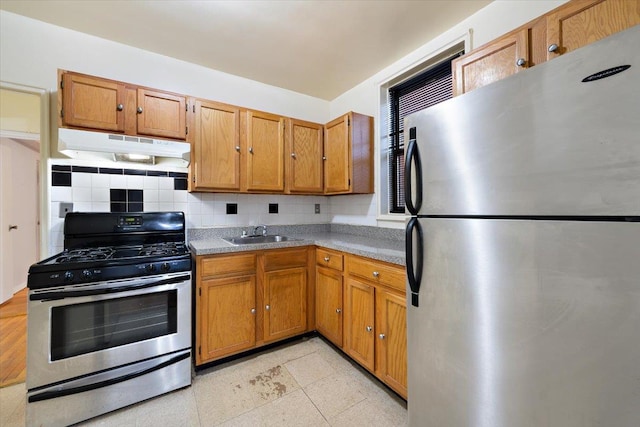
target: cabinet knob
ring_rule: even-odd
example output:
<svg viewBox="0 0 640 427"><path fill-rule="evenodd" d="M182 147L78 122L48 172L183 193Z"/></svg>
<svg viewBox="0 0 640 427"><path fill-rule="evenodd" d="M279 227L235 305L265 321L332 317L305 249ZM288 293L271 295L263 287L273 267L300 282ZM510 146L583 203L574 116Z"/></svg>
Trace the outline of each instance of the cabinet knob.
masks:
<svg viewBox="0 0 640 427"><path fill-rule="evenodd" d="M143 112L143 108L141 107L137 107L137 110L136 110L138 114L141 114Z"/></svg>
<svg viewBox="0 0 640 427"><path fill-rule="evenodd" d="M291 157L295 159L296 158L296 154L295 153L291 153Z"/></svg>
<svg viewBox="0 0 640 427"><path fill-rule="evenodd" d="M522 67L526 64L526 60L524 58L520 58L516 61L516 65L520 67Z"/></svg>
<svg viewBox="0 0 640 427"><path fill-rule="evenodd" d="M253 154L253 148L251 147L250 146L248 150L249 152L249 153Z"/></svg>
<svg viewBox="0 0 640 427"><path fill-rule="evenodd" d="M385 334L379 334L379 338L382 340L385 339Z"/></svg>
<svg viewBox="0 0 640 427"><path fill-rule="evenodd" d="M122 105L124 104L118 104L117 107L117 111L123 111L124 106Z"/></svg>
<svg viewBox="0 0 640 427"><path fill-rule="evenodd" d="M256 309L254 308L252 308L251 311L252 314L255 314L256 313Z"/></svg>
<svg viewBox="0 0 640 427"><path fill-rule="evenodd" d="M366 326L366 330L367 332L371 332L373 328L370 326Z"/></svg>
<svg viewBox="0 0 640 427"><path fill-rule="evenodd" d="M340 308L337 308L336 311L336 313L340 314L342 311Z"/></svg>
<svg viewBox="0 0 640 427"><path fill-rule="evenodd" d="M241 150L240 146L235 146L235 150L238 152L240 152L240 148Z"/></svg>
<svg viewBox="0 0 640 427"><path fill-rule="evenodd" d="M548 47L548 51L551 52L556 52L558 50L559 46L556 44L552 44Z"/></svg>
<svg viewBox="0 0 640 427"><path fill-rule="evenodd" d="M330 257L325 257L323 258L325 262L329 262L330 261Z"/></svg>
<svg viewBox="0 0 640 427"><path fill-rule="evenodd" d="M270 309L270 305L266 305L265 310L269 311Z"/></svg>
<svg viewBox="0 0 640 427"><path fill-rule="evenodd" d="M322 160L327 160L326 156L324 156L323 155Z"/></svg>
<svg viewBox="0 0 640 427"><path fill-rule="evenodd" d="M373 274L372 272L373 277L378 278L379 276L379 272L377 271L373 271Z"/></svg>

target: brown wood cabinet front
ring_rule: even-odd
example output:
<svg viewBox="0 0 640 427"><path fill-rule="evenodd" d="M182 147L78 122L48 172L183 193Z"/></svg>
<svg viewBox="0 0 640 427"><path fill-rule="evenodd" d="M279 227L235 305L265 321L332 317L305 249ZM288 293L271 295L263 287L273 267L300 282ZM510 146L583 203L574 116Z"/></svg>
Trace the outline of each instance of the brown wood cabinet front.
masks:
<svg viewBox="0 0 640 427"><path fill-rule="evenodd" d="M406 316L406 303L404 295L384 289L378 288L376 292L376 326L375 330L376 336L376 375L383 381L405 398L407 397L407 339Z"/></svg>
<svg viewBox="0 0 640 427"><path fill-rule="evenodd" d="M264 300L265 304L264 321L264 341L268 342L292 336L305 332L307 317L306 308L307 290L307 267L299 267L264 273Z"/></svg>
<svg viewBox="0 0 640 427"><path fill-rule="evenodd" d="M125 114L125 86L117 82L65 71L62 75L62 109L61 113L62 125L116 132L124 132Z"/></svg>
<svg viewBox="0 0 640 427"><path fill-rule="evenodd" d="M254 347L256 342L256 279L255 275L228 278L204 280L201 287L201 293L199 297L200 328L198 350L196 357L196 365Z"/></svg>
<svg viewBox="0 0 640 427"><path fill-rule="evenodd" d="M324 132L324 194L364 194L373 192L373 117L350 112L326 124Z"/></svg>
<svg viewBox="0 0 640 427"><path fill-rule="evenodd" d="M288 147L286 160L287 166L286 174L287 192L292 193L304 193L306 194L323 192L323 162L322 158L323 142L323 129L322 125L294 119L288 119L287 143Z"/></svg>
<svg viewBox="0 0 640 427"><path fill-rule="evenodd" d="M373 372L375 359L374 349L375 341L374 337L375 329L375 290L374 286L349 277L346 283L345 310L345 331L346 335L345 350L351 357L366 368Z"/></svg>
<svg viewBox="0 0 640 427"><path fill-rule="evenodd" d="M148 89L139 88L137 91L138 105L136 110L137 116L137 130L138 134L154 136L165 138L180 139L184 140L186 137L186 97Z"/></svg>
<svg viewBox="0 0 640 427"><path fill-rule="evenodd" d="M640 24L640 0L574 0L558 8L547 15L547 41L548 60L599 40L613 34L636 25Z"/></svg>
<svg viewBox="0 0 640 427"><path fill-rule="evenodd" d="M284 118L273 114L254 111L248 111L246 117L246 141L247 147L245 172L246 176L246 191L261 191L284 192Z"/></svg>
<svg viewBox="0 0 640 427"><path fill-rule="evenodd" d="M197 190L240 191L240 109L233 106L200 100L196 100L195 105L195 140L193 147L192 173L194 174L193 189Z"/></svg>
<svg viewBox="0 0 640 427"><path fill-rule="evenodd" d="M343 347L343 280L342 271L338 271L328 268L317 266L316 271L316 328L322 335L341 348Z"/></svg>

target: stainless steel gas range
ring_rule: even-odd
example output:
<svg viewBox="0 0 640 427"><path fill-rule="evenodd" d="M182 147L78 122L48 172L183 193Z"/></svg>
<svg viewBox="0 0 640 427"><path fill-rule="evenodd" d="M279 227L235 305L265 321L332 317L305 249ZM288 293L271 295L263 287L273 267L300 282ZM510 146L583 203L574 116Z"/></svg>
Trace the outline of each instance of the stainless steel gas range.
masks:
<svg viewBox="0 0 640 427"><path fill-rule="evenodd" d="M65 251L31 266L28 281L27 425L68 425L189 385L191 380L191 258L185 243L184 213L178 212L153 213L71 213L66 216L64 228Z"/></svg>

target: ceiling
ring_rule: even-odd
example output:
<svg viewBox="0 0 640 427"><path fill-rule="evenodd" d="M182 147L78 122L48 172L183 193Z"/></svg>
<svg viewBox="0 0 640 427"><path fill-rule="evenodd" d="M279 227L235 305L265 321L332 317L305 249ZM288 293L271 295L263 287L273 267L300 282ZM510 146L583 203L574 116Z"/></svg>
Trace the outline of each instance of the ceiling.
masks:
<svg viewBox="0 0 640 427"><path fill-rule="evenodd" d="M127 1L107 0L81 1L1 0L0 8L11 12L239 76L327 100L331 100L437 36L488 4L492 0L431 0L423 1L361 0L246 1L184 0Z"/></svg>

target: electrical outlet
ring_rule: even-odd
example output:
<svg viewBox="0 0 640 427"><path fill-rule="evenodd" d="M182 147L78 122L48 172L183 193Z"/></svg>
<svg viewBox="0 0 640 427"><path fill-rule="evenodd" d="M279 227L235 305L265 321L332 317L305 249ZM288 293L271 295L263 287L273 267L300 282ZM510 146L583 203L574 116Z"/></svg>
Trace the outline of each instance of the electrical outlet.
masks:
<svg viewBox="0 0 640 427"><path fill-rule="evenodd" d="M315 204L315 214L320 214L320 204Z"/></svg>
<svg viewBox="0 0 640 427"><path fill-rule="evenodd" d="M61 202L59 206L59 218L65 218L66 214L73 211L73 203L71 203Z"/></svg>

